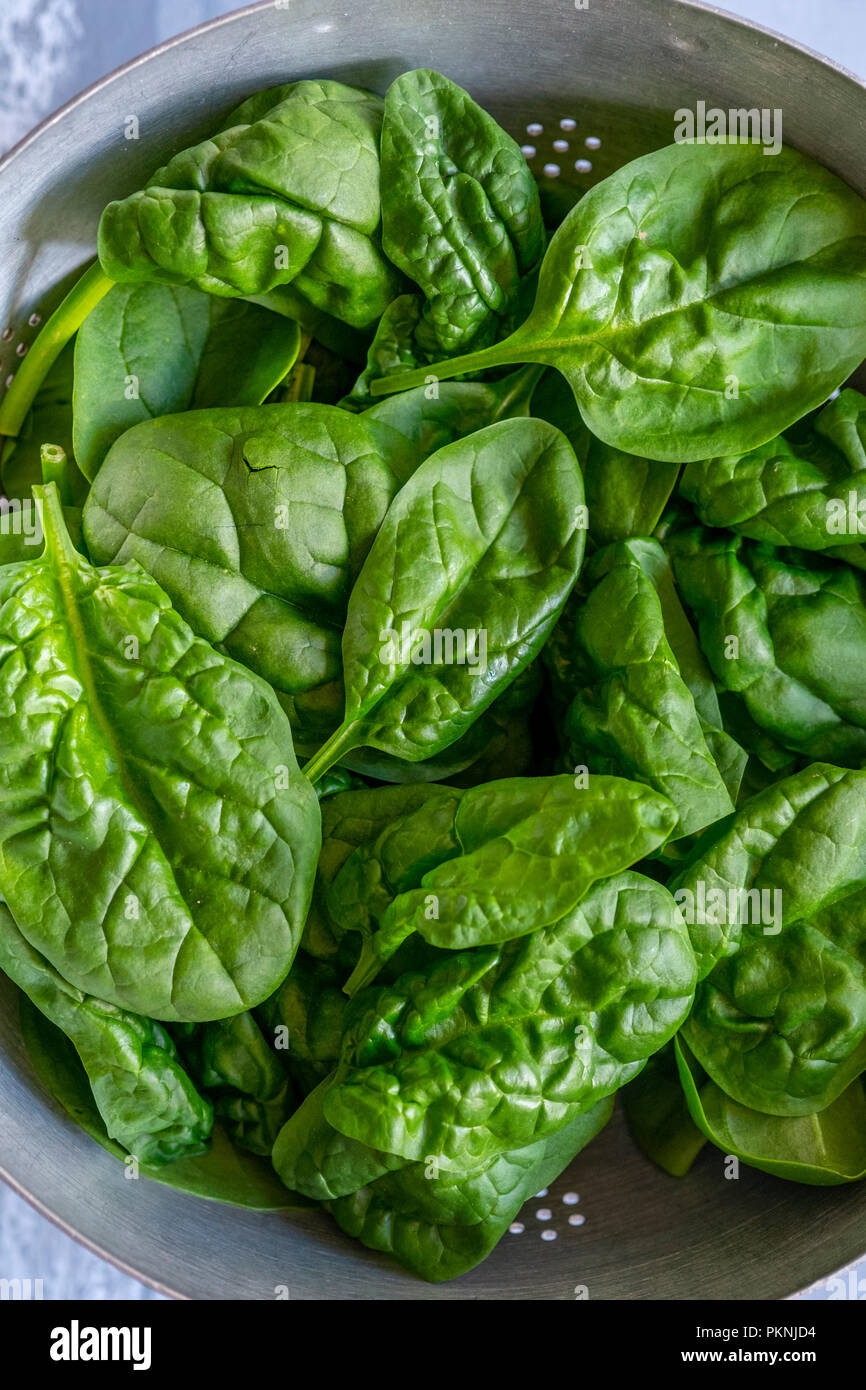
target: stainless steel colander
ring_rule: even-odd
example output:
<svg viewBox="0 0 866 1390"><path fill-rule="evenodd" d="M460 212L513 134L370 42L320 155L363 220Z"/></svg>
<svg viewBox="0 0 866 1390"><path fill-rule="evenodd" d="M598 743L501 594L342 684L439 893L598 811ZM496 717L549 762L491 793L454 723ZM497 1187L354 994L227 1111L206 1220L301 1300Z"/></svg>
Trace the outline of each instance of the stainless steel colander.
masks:
<svg viewBox="0 0 866 1390"><path fill-rule="evenodd" d="M250 92L294 78L325 75L381 91L404 69L433 65L469 89L523 145L548 199L566 204L627 160L672 140L674 110L703 101L712 106L783 108L785 140L819 159L866 196L866 88L849 74L794 45L709 7L677 0L514 0L342 0L279 0L238 11L162 46L114 73L48 119L0 163L0 394L47 313L94 248L97 221L104 203L132 191L179 146L206 135L219 117ZM324 1214L264 1215L217 1206L147 1182L125 1182L121 1167L73 1125L41 1089L23 1052L13 988L2 980L0 1000L0 1170L15 1187L80 1240L160 1289L193 1298L272 1299L281 1288L293 1299L641 1299L779 1298L844 1264L866 1250L866 1194L861 1185L832 1189L802 1188L744 1169L738 1181L725 1180L720 1154L706 1151L687 1180L668 1178L636 1153L619 1117L551 1189L527 1204L513 1230L479 1269L448 1285L425 1286L341 1235Z"/></svg>

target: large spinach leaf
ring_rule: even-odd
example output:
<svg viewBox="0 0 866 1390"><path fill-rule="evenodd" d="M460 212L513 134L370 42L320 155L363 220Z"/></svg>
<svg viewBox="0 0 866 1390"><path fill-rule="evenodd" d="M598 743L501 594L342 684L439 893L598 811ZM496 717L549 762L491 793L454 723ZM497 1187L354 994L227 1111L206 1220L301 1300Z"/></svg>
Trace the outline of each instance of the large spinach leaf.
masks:
<svg viewBox="0 0 866 1390"><path fill-rule="evenodd" d="M463 350L507 313L516 295L520 278L530 272L544 253L545 237L537 186L518 144L461 88L434 70L423 69L403 74L392 83L386 97L381 139L383 247L392 261L423 289L426 299L418 331L421 345L447 353Z"/></svg>
<svg viewBox="0 0 866 1390"><path fill-rule="evenodd" d="M465 732L540 650L578 574L584 548L582 479L573 451L563 435L543 422L516 418L500 422L440 450L419 467L394 500L368 554L349 600L343 646L346 705L343 724L305 768L312 781L354 747L366 745L416 762L441 752Z"/></svg>
<svg viewBox="0 0 866 1390"><path fill-rule="evenodd" d="M749 921L744 927L738 951L722 959L698 988L693 1009L682 1034L711 1079L738 1103L771 1115L807 1115L827 1108L866 1067L866 887L857 892L801 921L788 921L782 925Z"/></svg>
<svg viewBox="0 0 866 1390"><path fill-rule="evenodd" d="M53 485L42 490L46 550L41 560L0 568L0 742L4 749L0 827L0 889L25 937L71 985L131 1011L166 1020L206 1020L240 1012L266 998L284 976L294 956L310 897L319 845L319 815L316 795L297 769L288 722L266 684L192 634L156 583L138 567L94 568L73 550L65 530L59 498Z"/></svg>
<svg viewBox="0 0 866 1390"><path fill-rule="evenodd" d="M695 965L685 926L672 898L660 884L629 871L599 883L560 921L500 946L447 954L425 973L405 975L393 985L363 991L353 1001L347 1021L341 1061L322 1101L324 1117L339 1133L370 1147L417 1162L436 1154L444 1164L472 1165L555 1132L636 1075L649 1056L672 1037L688 1012L694 987Z"/></svg>
<svg viewBox="0 0 866 1390"><path fill-rule="evenodd" d="M93 480L111 445L126 430L144 420L185 410L260 404L289 371L300 349L300 331L295 323L250 303L216 298L184 285L136 284L114 286L83 322L75 343L74 454L87 478Z"/></svg>
<svg viewBox="0 0 866 1390"><path fill-rule="evenodd" d="M853 1082L837 1099L819 1113L800 1117L783 1117L763 1114L734 1102L714 1083L698 1085L698 1069L687 1048L677 1040L675 1048L683 1090L693 1120L705 1137L727 1155L735 1155L748 1165L782 1178L814 1186L832 1186L866 1178L866 1097L861 1079Z"/></svg>
<svg viewBox="0 0 866 1390"><path fill-rule="evenodd" d="M209 292L230 296L262 296L286 284L315 308L361 329L375 321L399 291L401 279L380 250L378 229L380 220L378 144L383 102L371 94L331 81L300 81L259 93L234 111L213 137L179 153L154 174L143 189L106 207L99 224L99 258L105 274L117 282L160 281L170 284L191 284Z"/></svg>
<svg viewBox="0 0 866 1390"><path fill-rule="evenodd" d="M85 508L85 534L91 555L98 564L137 561L157 580L195 631L265 678L282 698L302 741L318 733L325 738L339 719L342 693L340 643L349 592L396 489L396 481L361 420L330 405L296 404L206 411L147 422L126 433L112 448L98 475Z"/></svg>
<svg viewBox="0 0 866 1390"><path fill-rule="evenodd" d="M866 772L814 764L773 784L744 803L735 814L708 831L691 861L669 885L686 916L699 967L699 979L707 976L718 961L737 952L753 934L765 940L764 926L783 937L789 925L805 922L866 886Z"/></svg>
<svg viewBox="0 0 866 1390"><path fill-rule="evenodd" d="M841 385L866 354L866 203L830 172L791 148L768 160L759 144L676 144L646 155L610 175L582 198L554 235L542 266L535 305L527 320L501 343L371 385L374 396L419 385L431 370L441 378L516 362L541 362L556 367L568 379L589 429L609 445L650 458L685 461L751 450L784 430Z"/></svg>

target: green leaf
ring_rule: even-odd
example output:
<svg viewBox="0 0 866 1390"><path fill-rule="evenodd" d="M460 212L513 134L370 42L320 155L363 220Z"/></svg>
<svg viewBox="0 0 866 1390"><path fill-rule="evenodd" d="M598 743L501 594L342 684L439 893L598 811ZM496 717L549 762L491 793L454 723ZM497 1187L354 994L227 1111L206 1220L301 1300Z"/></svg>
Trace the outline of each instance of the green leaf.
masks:
<svg viewBox="0 0 866 1390"><path fill-rule="evenodd" d="M69 985L39 952L28 944L7 907L0 901L0 966L46 1018L64 1032L74 1045L90 1084L92 1099L109 1136L142 1162L156 1167L205 1150L214 1116L210 1104L199 1095L192 1081L180 1065L171 1038L157 1022L119 1009Z"/></svg>
<svg viewBox="0 0 866 1390"><path fill-rule="evenodd" d="M866 1178L866 1101L862 1081L856 1080L822 1112L801 1117L768 1116L734 1102L712 1083L697 1087L695 1062L686 1048L676 1041L677 1063L690 1113L704 1135L726 1155L734 1155L747 1164L771 1175L814 1186L832 1186Z"/></svg>
<svg viewBox="0 0 866 1390"><path fill-rule="evenodd" d="M848 388L809 421L809 430L790 441L783 434L748 453L691 463L684 470L679 492L691 501L700 520L709 527L726 527L741 535L770 544L822 551L838 547L842 558L847 547L861 548L866 532L866 397Z"/></svg>
<svg viewBox="0 0 866 1390"><path fill-rule="evenodd" d="M363 894L364 907L343 919L367 936L377 916L380 925L346 990L366 982L370 971L414 931L436 948L454 950L502 943L554 925L575 909L594 883L618 873L659 846L674 828L674 810L665 798L625 779L592 776L587 787L576 787L572 776L504 779L465 791L455 809L444 802L441 830L426 806L415 819L409 837L426 848L412 860L398 854L398 871L393 868L392 846L401 844L404 823L381 835L369 856L357 849L334 881L330 902L333 914L338 903ZM430 828L423 842L422 816Z"/></svg>
<svg viewBox="0 0 866 1390"><path fill-rule="evenodd" d="M312 403L200 411L142 423L118 440L101 468L86 504L84 526L90 553L99 565L137 561L156 579L193 630L270 682L303 735L310 706L323 699L323 738L338 723L342 696L340 642L350 590L395 491L395 480L362 421L337 408Z"/></svg>
<svg viewBox="0 0 866 1390"><path fill-rule="evenodd" d="M5 751L0 822L0 889L26 938L72 986L134 1012L169 1020L205 1020L240 1012L264 999L283 978L296 951L312 888L319 842L318 801L295 761L288 723L268 685L193 635L156 583L137 566L96 569L71 549L56 489L40 489L47 549L42 559L0 569L0 741Z"/></svg>
<svg viewBox="0 0 866 1390"><path fill-rule="evenodd" d="M191 409L258 405L278 385L294 363L300 347L300 331L297 324L250 303L219 299L188 287L145 283L114 286L83 322L75 344L74 452L87 478L93 481L111 445L123 432L144 420Z"/></svg>
<svg viewBox="0 0 866 1390"><path fill-rule="evenodd" d="M611 1115L612 1103L606 1099L550 1137L520 1150L508 1151L471 1172L441 1170L432 1177L429 1164L411 1164L382 1177L350 1195L327 1204L341 1228L372 1249L389 1253L411 1272L432 1283L454 1278L475 1267L491 1252L525 1202L534 1194L551 1184L580 1151L600 1132Z"/></svg>
<svg viewBox="0 0 866 1390"><path fill-rule="evenodd" d="M562 434L540 421L504 420L441 450L421 465L393 502L371 548L349 601L343 645L346 710L343 724L305 769L312 781L353 747L368 745L415 762L437 754L456 740L539 652L577 576L583 554L582 483L573 452ZM455 636L464 642L463 660L454 644Z"/></svg>
<svg viewBox="0 0 866 1390"><path fill-rule="evenodd" d="M684 1038L712 1080L735 1101L765 1113L784 1116L807 1115L827 1108L866 1067L866 889L862 888L834 906L814 913L809 921L787 922L781 927L749 923L736 953L721 960L698 988L692 1013L683 1029Z"/></svg>
<svg viewBox="0 0 866 1390"><path fill-rule="evenodd" d="M745 802L734 815L710 830L692 860L668 885L686 916L702 980L720 959L733 954L754 934L763 940L765 924L784 937L790 925L805 921L866 886L866 772L848 770L824 764L815 764L775 783Z"/></svg>
<svg viewBox="0 0 866 1390"><path fill-rule="evenodd" d="M866 354L866 203L832 173L788 147L769 160L757 144L716 145L676 143L624 166L590 190L567 217L552 240L542 266L535 306L528 319L504 342L421 370L444 378L514 362L540 362L557 367L570 383L587 426L603 441L629 453L677 462L751 450L783 431L842 384ZM421 371L374 383L373 395L417 386Z"/></svg>
<svg viewBox="0 0 866 1390"><path fill-rule="evenodd" d="M562 921L500 947L450 953L424 974L405 975L392 986L364 991L353 1000L340 1066L323 1099L324 1118L344 1135L368 1146L418 1162L436 1154L443 1164L472 1165L555 1132L635 1076L649 1056L672 1037L689 1011L696 970L684 925L673 900L661 885L628 871L598 884Z"/></svg>
<svg viewBox="0 0 866 1390"><path fill-rule="evenodd" d="M678 586L698 622L701 645L721 687L741 696L750 717L776 744L807 757L858 766L866 759L866 577L845 564L806 552L780 551L742 538L696 528L680 532L667 543Z"/></svg>
<svg viewBox="0 0 866 1390"><path fill-rule="evenodd" d="M586 761L593 771L621 773L653 786L672 801L680 818L674 838L697 832L733 811L733 803L707 742L694 697L679 667L666 631L666 617L655 576L666 567L660 543L644 539L614 543L595 554L584 576L588 593L576 616L575 637L580 681L564 722L575 762ZM721 724L717 703L713 700L717 725Z"/></svg>
<svg viewBox="0 0 866 1390"><path fill-rule="evenodd" d="M173 285L191 285L222 296L261 297L288 285L315 309L360 329L375 322L401 288L400 279L377 244L380 215L378 144L383 103L371 94L331 81L300 81L262 93L235 110L215 136L177 154L137 192L105 208L98 228L99 259L106 275L119 283L156 281Z"/></svg>
<svg viewBox="0 0 866 1390"><path fill-rule="evenodd" d="M516 297L520 278L530 272L544 253L545 237L537 186L520 148L464 90L435 71L422 69L400 75L388 89L382 132L382 186L383 246L389 258L424 291L421 344L447 353L464 349L495 319L504 317Z"/></svg>
<svg viewBox="0 0 866 1390"><path fill-rule="evenodd" d="M363 411L362 417L401 484L405 483L424 460L441 448L502 419L528 415L540 368L530 366L518 369L496 382L437 382L381 400Z"/></svg>
<svg viewBox="0 0 866 1390"><path fill-rule="evenodd" d="M234 1205L261 1210L275 1210L308 1207L308 1201L298 1194L289 1192L277 1177L269 1163L235 1148L218 1122L213 1129L210 1149L202 1155L180 1159L160 1167L139 1166L139 1171L150 1180L189 1194ZM73 1044L22 995L20 1012L22 1031L28 1054L41 1083L77 1124L113 1156L123 1160L125 1151L109 1137L95 1104L86 1076ZM118 1168L118 1182L124 1179Z"/></svg>
<svg viewBox="0 0 866 1390"><path fill-rule="evenodd" d="M196 1082L212 1100L216 1116L222 1120L234 1144L269 1159L275 1138L294 1107L293 1091L284 1067L267 1041L252 1014L243 1012L228 1019L200 1024L176 1025L173 1030L183 1057Z"/></svg>
<svg viewBox="0 0 866 1390"><path fill-rule="evenodd" d="M572 443L583 474L589 518L588 535L591 542L600 547L633 537L648 537L653 534L677 481L680 466L638 456L613 447L595 436L585 425L569 383L554 369L546 369L532 396L531 413L561 429ZM402 397L385 397L381 405ZM444 392L448 383L443 383L440 388Z"/></svg>

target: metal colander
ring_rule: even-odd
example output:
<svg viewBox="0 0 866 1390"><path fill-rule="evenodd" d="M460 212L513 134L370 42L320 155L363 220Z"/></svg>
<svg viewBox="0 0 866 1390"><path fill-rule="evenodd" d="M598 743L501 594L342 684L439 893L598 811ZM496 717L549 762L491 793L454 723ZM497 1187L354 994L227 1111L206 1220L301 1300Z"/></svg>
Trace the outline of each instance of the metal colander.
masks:
<svg viewBox="0 0 866 1390"><path fill-rule="evenodd" d="M6 387L39 325L93 251L99 213L106 202L131 192L177 148L204 136L233 105L255 90L305 76L328 76L383 92L393 78L409 68L433 65L467 88L523 144L549 204L565 206L624 162L672 140L674 110L695 105L783 108L785 140L822 161L866 196L866 90L849 74L774 35L702 5L676 0L487 0L368 0L362 7L321 0L281 0L244 9L173 40L114 73L48 119L0 163L0 229L4 254L0 304L0 394ZM780 1298L866 1250L866 1194L859 1185L830 1189L801 1188L744 1168L738 1181L725 1180L721 1154L705 1151L686 1181L667 1177L634 1150L620 1115L551 1189L527 1204L513 1230L479 1269L447 1285L427 1286L344 1237L324 1214L263 1215L208 1203L145 1181L125 1182L122 1168L70 1122L41 1089L23 1052L13 987L2 980L0 994L0 1168L11 1183L73 1235L166 1293L216 1299L314 1299L641 1299Z"/></svg>

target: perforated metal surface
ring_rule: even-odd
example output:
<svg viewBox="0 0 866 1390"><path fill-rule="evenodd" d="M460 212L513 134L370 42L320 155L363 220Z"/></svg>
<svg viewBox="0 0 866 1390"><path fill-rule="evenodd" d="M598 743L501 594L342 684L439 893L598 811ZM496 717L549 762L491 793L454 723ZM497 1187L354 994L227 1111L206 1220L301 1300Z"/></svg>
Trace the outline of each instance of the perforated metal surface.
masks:
<svg viewBox="0 0 866 1390"><path fill-rule="evenodd" d="M179 145L203 136L219 116L251 91L293 78L323 74L382 90L397 73L416 66L435 65L469 88L533 154L545 197L568 200L627 160L671 140L674 109L695 104L783 107L787 141L818 157L866 194L866 93L858 81L801 50L712 10L671 0L591 0L584 11L568 0L470 5L464 0L370 0L364 7L332 7L323 0L293 0L290 6L256 5L174 41L115 74L53 117L0 164L0 227L5 258L0 295L0 384L9 378L38 325L30 317L48 312L71 277L91 255L103 203L132 190ZM779 1298L855 1257L866 1247L866 1196L857 1188L803 1189L745 1170L737 1183L724 1180L719 1154L706 1153L685 1183L666 1177L636 1153L619 1117L548 1193L528 1204L518 1224L480 1269L448 1285L424 1286L342 1236L323 1215L266 1216L220 1207L149 1184L124 1182L119 1166L71 1124L39 1089L20 1044L13 991L2 981L0 995L0 1166L16 1187L91 1246L163 1289L188 1297L268 1299L283 1285L292 1298L467 1299L684 1298ZM139 117L140 140L123 138L128 115Z"/></svg>

